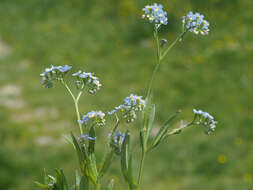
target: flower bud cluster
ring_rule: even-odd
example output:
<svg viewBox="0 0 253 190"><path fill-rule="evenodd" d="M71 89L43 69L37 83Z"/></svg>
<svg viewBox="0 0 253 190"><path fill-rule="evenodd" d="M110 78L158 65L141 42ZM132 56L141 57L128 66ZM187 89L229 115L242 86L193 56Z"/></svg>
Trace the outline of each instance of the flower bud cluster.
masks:
<svg viewBox="0 0 253 190"><path fill-rule="evenodd" d="M153 21L158 29L163 23L163 25L167 25L168 21L167 16L167 12L165 11L163 11L163 6L155 3L152 5L148 5L143 8L144 14L142 16L143 19L147 19L150 23L153 23Z"/></svg>
<svg viewBox="0 0 253 190"><path fill-rule="evenodd" d="M122 105L115 107L112 111L108 112L109 115L113 114L119 111L123 114L123 116L126 120L128 123L132 122L137 118L136 113L143 110L145 106L145 100L142 99L142 96L139 96L132 94L131 95L127 97L124 99L124 103Z"/></svg>
<svg viewBox="0 0 253 190"><path fill-rule="evenodd" d="M81 134L83 135L79 135L81 136L77 138L78 141L89 140L95 141L96 139L96 137L91 137L87 134Z"/></svg>
<svg viewBox="0 0 253 190"><path fill-rule="evenodd" d="M120 132L121 131L117 131L112 134L110 132L108 135L108 138L112 138L114 142L114 143L118 144L122 144L123 140L124 142L125 134Z"/></svg>
<svg viewBox="0 0 253 190"><path fill-rule="evenodd" d="M198 35L199 34L204 35L208 35L209 29L209 21L208 23L205 19L204 21L204 16L198 13L189 12L186 16L183 16L182 23L183 21L184 28L185 28L191 32L192 32Z"/></svg>
<svg viewBox="0 0 253 190"><path fill-rule="evenodd" d="M63 66L53 66L53 64L50 68L46 68L44 72L39 75L42 77L42 86L43 84L46 88L50 88L54 86L53 85L52 81L55 80L59 80L63 78L64 76L72 67L67 65Z"/></svg>
<svg viewBox="0 0 253 190"><path fill-rule="evenodd" d="M117 154L115 155L120 155L121 151L121 146L124 140L125 136L125 134L120 132L121 131L117 131L112 134L110 133L109 132L108 137L110 140L111 138L110 142L110 146L114 151Z"/></svg>
<svg viewBox="0 0 253 190"><path fill-rule="evenodd" d="M76 82L77 87L80 88L87 86L88 88L88 92L92 94L96 93L100 88L102 86L100 82L99 83L99 79L95 76L94 77L94 73L88 73L80 71L77 72L73 74L72 75L72 76L77 77L78 80Z"/></svg>
<svg viewBox="0 0 253 190"><path fill-rule="evenodd" d="M203 110L199 110L193 109L193 111L197 120L196 124L202 125L206 127L207 131L206 129L207 134L210 134L215 131L216 126L217 122L218 121L214 121L214 117L208 113L206 112L201 111Z"/></svg>
<svg viewBox="0 0 253 190"><path fill-rule="evenodd" d="M83 115L82 119L77 121L81 124L83 124L87 126L89 124L93 125L104 126L105 124L105 118L104 120L105 114L101 111L92 111L90 112L89 112L85 115Z"/></svg>

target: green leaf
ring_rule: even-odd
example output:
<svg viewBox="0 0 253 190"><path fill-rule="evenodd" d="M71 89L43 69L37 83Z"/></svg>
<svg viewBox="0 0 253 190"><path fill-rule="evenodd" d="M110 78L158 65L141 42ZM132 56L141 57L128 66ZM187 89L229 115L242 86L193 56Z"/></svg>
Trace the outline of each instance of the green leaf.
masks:
<svg viewBox="0 0 253 190"><path fill-rule="evenodd" d="M74 135L71 133L72 141L73 143L78 156L78 157L80 164L82 162L83 158L82 152L78 142L77 141Z"/></svg>
<svg viewBox="0 0 253 190"><path fill-rule="evenodd" d="M114 182L113 178L108 185L106 189L107 190L113 190Z"/></svg>
<svg viewBox="0 0 253 190"><path fill-rule="evenodd" d="M128 162L128 175L129 181L131 185L131 186L134 190L136 186L137 187L136 183L135 182L133 177L132 162L132 154L130 154Z"/></svg>
<svg viewBox="0 0 253 190"><path fill-rule="evenodd" d="M149 149L150 150L154 148L162 141L164 137L167 133L169 129L170 125L169 125L177 116L180 112L179 110L178 112L177 112L168 119L163 126L162 126L157 134L153 140Z"/></svg>
<svg viewBox="0 0 253 190"><path fill-rule="evenodd" d="M80 183L81 179L81 177L77 169L75 172L75 179L74 190L79 190Z"/></svg>
<svg viewBox="0 0 253 190"><path fill-rule="evenodd" d="M148 119L148 124L147 129L145 141L146 140L144 143L146 144L147 147L147 143L151 130L152 129L155 116L155 104L153 104L152 103L151 108Z"/></svg>
<svg viewBox="0 0 253 190"><path fill-rule="evenodd" d="M87 178L88 177L82 176L81 179L80 183L80 187L79 190L89 190L90 189L89 186L89 182Z"/></svg>
<svg viewBox="0 0 253 190"><path fill-rule="evenodd" d="M130 135L128 130L125 135L125 137L122 145L121 160L121 167L122 173L124 177L124 178L127 182L131 188L131 189L135 187L136 187L136 183L135 183L133 178L132 163L132 157L129 150L130 144Z"/></svg>
<svg viewBox="0 0 253 190"><path fill-rule="evenodd" d="M89 154L96 152L95 151L95 142L97 141L93 140L89 140L89 145L88 150ZM90 137L95 138L96 136L95 130L93 126L90 128L89 135Z"/></svg>
<svg viewBox="0 0 253 190"><path fill-rule="evenodd" d="M75 148L75 146L72 140L71 136L69 136L64 134L62 135L65 139L65 140Z"/></svg>
<svg viewBox="0 0 253 190"><path fill-rule="evenodd" d="M68 190L68 186L66 178L62 169L58 169L54 170L56 171L56 189L63 190Z"/></svg>
<svg viewBox="0 0 253 190"><path fill-rule="evenodd" d="M80 146L75 137L71 132L72 141L73 143L78 156L79 162L81 169L82 171L84 168L84 166L87 155L86 150L84 146Z"/></svg>
<svg viewBox="0 0 253 190"><path fill-rule="evenodd" d="M96 160L95 155L93 152L91 155L87 157L87 162L88 176L89 176L91 180L94 185L97 183L98 174L96 164Z"/></svg>
<svg viewBox="0 0 253 190"><path fill-rule="evenodd" d="M151 92L149 92L147 96L145 101L146 103L145 107L142 114L142 126L140 132L140 139L142 147L142 151L145 152L146 152L147 148L147 144L151 129L152 129L155 115L155 106L152 102Z"/></svg>
<svg viewBox="0 0 253 190"><path fill-rule="evenodd" d="M99 176L101 177L106 173L110 166L113 159L114 152L112 149L111 151L107 153L103 162L101 169L99 171Z"/></svg>
<svg viewBox="0 0 253 190"><path fill-rule="evenodd" d="M130 181L128 179L128 161L129 157L128 159L129 153L129 144L130 138L128 130L125 135L125 137L122 145L121 158L121 167L122 173L126 181Z"/></svg>
<svg viewBox="0 0 253 190"><path fill-rule="evenodd" d="M43 189L47 189L45 190L49 189L49 186L44 184L38 183L40 182L35 181L34 183L39 187Z"/></svg>

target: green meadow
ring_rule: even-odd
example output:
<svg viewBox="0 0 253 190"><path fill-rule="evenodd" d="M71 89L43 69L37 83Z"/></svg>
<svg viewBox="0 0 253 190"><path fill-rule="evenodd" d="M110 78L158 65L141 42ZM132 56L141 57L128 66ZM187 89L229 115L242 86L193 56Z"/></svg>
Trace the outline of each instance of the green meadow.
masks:
<svg viewBox="0 0 253 190"><path fill-rule="evenodd" d="M75 152L62 136L72 131L78 133L74 107L70 96L60 84L48 90L42 87L40 73L50 65L71 65L76 72L80 69L89 72L95 72L103 85L101 90L95 95L85 94L80 103L81 114L93 110L109 111L131 93L144 95L154 67L156 58L151 24L141 18L141 10L146 4L154 2L139 0L0 0L0 190L33 190L38 188L33 182L42 180L43 169L54 176L54 168L63 168L70 182L74 180L74 173L78 163ZM175 46L161 66L155 79L153 91L157 114L155 125L159 126L171 115L180 109L182 112L173 125L192 120L192 108L202 109L213 115L218 122L216 133L210 136L204 135L202 127L193 127L185 130L179 135L172 136L148 156L145 165L142 189L167 190L251 190L253 186L253 68L253 21L253 0L164 0L156 3L162 3L168 14L168 25L160 30L161 36L170 42L175 39L181 29L181 18L191 10L201 12L210 23L210 34L206 36L197 36L189 32L183 40ZM111 178L115 178L115 189L126 189L126 185L119 170L119 158L115 158L115 163L110 169L110 174L104 178L105 185ZM104 145L113 120L111 120L98 134L99 147L98 160L103 158L102 152L106 151ZM138 139L137 130L140 120L130 125L121 126L122 131L129 129ZM134 151L139 156L139 147L135 146Z"/></svg>

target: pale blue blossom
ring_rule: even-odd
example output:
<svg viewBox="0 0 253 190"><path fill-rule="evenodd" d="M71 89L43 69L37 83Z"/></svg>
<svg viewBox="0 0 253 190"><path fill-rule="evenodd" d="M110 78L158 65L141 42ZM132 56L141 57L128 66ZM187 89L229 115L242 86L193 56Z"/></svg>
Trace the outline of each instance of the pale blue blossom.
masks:
<svg viewBox="0 0 253 190"><path fill-rule="evenodd" d="M125 118L127 122L133 122L137 117L136 113L143 110L145 106L145 100L142 99L142 96L138 96L133 94L130 94L130 96L126 97L123 102L125 102L124 103L114 108L112 111L108 112L109 115L116 114L114 113L120 112L122 115L123 113L123 118Z"/></svg>
<svg viewBox="0 0 253 190"><path fill-rule="evenodd" d="M78 123L86 125L90 124L92 125L96 124L94 125L103 126L105 123L105 118L104 120L105 114L101 111L93 111L89 112L85 115L82 116L82 119L78 120Z"/></svg>
<svg viewBox="0 0 253 190"><path fill-rule="evenodd" d="M204 16L198 13L189 12L187 15L182 18L182 20L184 27L185 28L191 32L192 32L198 35L199 34L204 35L208 35L209 31L209 22L205 20L204 21Z"/></svg>
<svg viewBox="0 0 253 190"><path fill-rule="evenodd" d="M216 125L218 122L214 120L214 117L208 113L201 110L199 110L193 109L193 111L195 115L195 120L196 120L195 124L197 124L205 126L207 130L205 131L209 134L215 131L216 127Z"/></svg>
<svg viewBox="0 0 253 190"><path fill-rule="evenodd" d="M53 81L55 80L59 80L63 79L63 78L65 75L72 67L67 65L63 66L57 66L51 65L51 67L50 68L46 68L44 72L39 75L42 77L42 85L43 85L47 88L49 88L53 86Z"/></svg>
<svg viewBox="0 0 253 190"><path fill-rule="evenodd" d="M124 141L125 135L126 134L119 132L121 131L117 131L112 134L110 132L108 135L108 138L112 138L114 142L115 143L120 144Z"/></svg>
<svg viewBox="0 0 253 190"><path fill-rule="evenodd" d="M142 16L143 19L147 19L150 23L153 23L153 21L158 29L161 25L167 25L168 21L167 16L167 12L163 10L163 6L160 4L155 3L152 5L148 5L143 8L144 14Z"/></svg>
<svg viewBox="0 0 253 190"><path fill-rule="evenodd" d="M94 76L94 73L88 73L80 71L77 72L73 74L72 75L72 76L77 77L78 80L75 82L78 86L79 88L82 83L83 85L82 89L83 88L87 87L88 92L92 94L96 93L96 92L101 89L100 88L102 85L99 80L98 77Z"/></svg>
<svg viewBox="0 0 253 190"><path fill-rule="evenodd" d="M96 139L96 137L92 137L87 134L82 134L77 140L81 141L82 140L88 140L95 141Z"/></svg>
<svg viewBox="0 0 253 190"><path fill-rule="evenodd" d="M80 70L77 72L72 74L72 76L78 76L83 72Z"/></svg>

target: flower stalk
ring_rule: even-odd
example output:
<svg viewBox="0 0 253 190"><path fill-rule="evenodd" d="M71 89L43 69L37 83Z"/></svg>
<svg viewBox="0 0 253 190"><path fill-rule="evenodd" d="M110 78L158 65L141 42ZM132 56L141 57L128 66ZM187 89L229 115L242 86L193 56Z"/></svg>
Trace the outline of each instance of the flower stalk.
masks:
<svg viewBox="0 0 253 190"><path fill-rule="evenodd" d="M101 111L91 111L81 117L79 109L79 101L85 89L90 94L94 94L99 90L102 85L94 73L79 71L72 74L72 77L75 78L75 84L78 91L76 96L64 80L66 74L70 71L72 67L67 65L63 66L52 66L41 73L42 81L42 85L48 88L53 87L55 81L61 82L73 100L77 119L80 132L80 136L76 137L71 133L71 137L65 136L68 142L72 144L77 154L80 166L81 176L76 172L76 183L70 189L90 189L101 190L101 179L108 170L113 161L114 155L120 156L121 169L124 179L127 183L130 190L140 190L141 188L145 162L148 152L156 147L169 136L179 134L182 130L194 125L203 126L207 134L211 134L215 130L217 122L211 114L193 108L194 118L190 123L170 130L171 121L182 111L177 112L168 119L159 129L158 133L152 137L151 132L154 125L155 115L155 105L152 101L152 87L156 75L162 62L171 49L179 42L183 39L187 32L191 32L195 34L207 35L209 31L209 23L205 20L203 15L191 12L182 18L183 26L182 32L169 46L165 47L166 39L160 41L159 34L159 29L168 24L167 12L163 10L163 6L155 3L152 5L148 5L143 8L144 13L142 17L143 18L154 24L154 38L156 59L156 63L149 82L145 100L140 96L131 94L124 99L123 103L105 114ZM139 129L140 134L139 143L141 148L141 152L137 174L137 180L134 179L133 162L133 155L130 144L130 133L127 129L125 133L118 131L120 124L124 121L128 124L137 120L137 115L142 111L142 123ZM115 124L108 135L108 143L110 151L107 151L101 164L97 164L95 147L97 142L96 129L105 127L107 116L115 115L117 119ZM56 170L57 175L55 178L49 175L45 177L44 184L36 183L42 188L48 190L59 190L68 189L68 185L64 174L62 170ZM113 190L113 179L105 189ZM87 130L87 134L84 134L83 127Z"/></svg>

